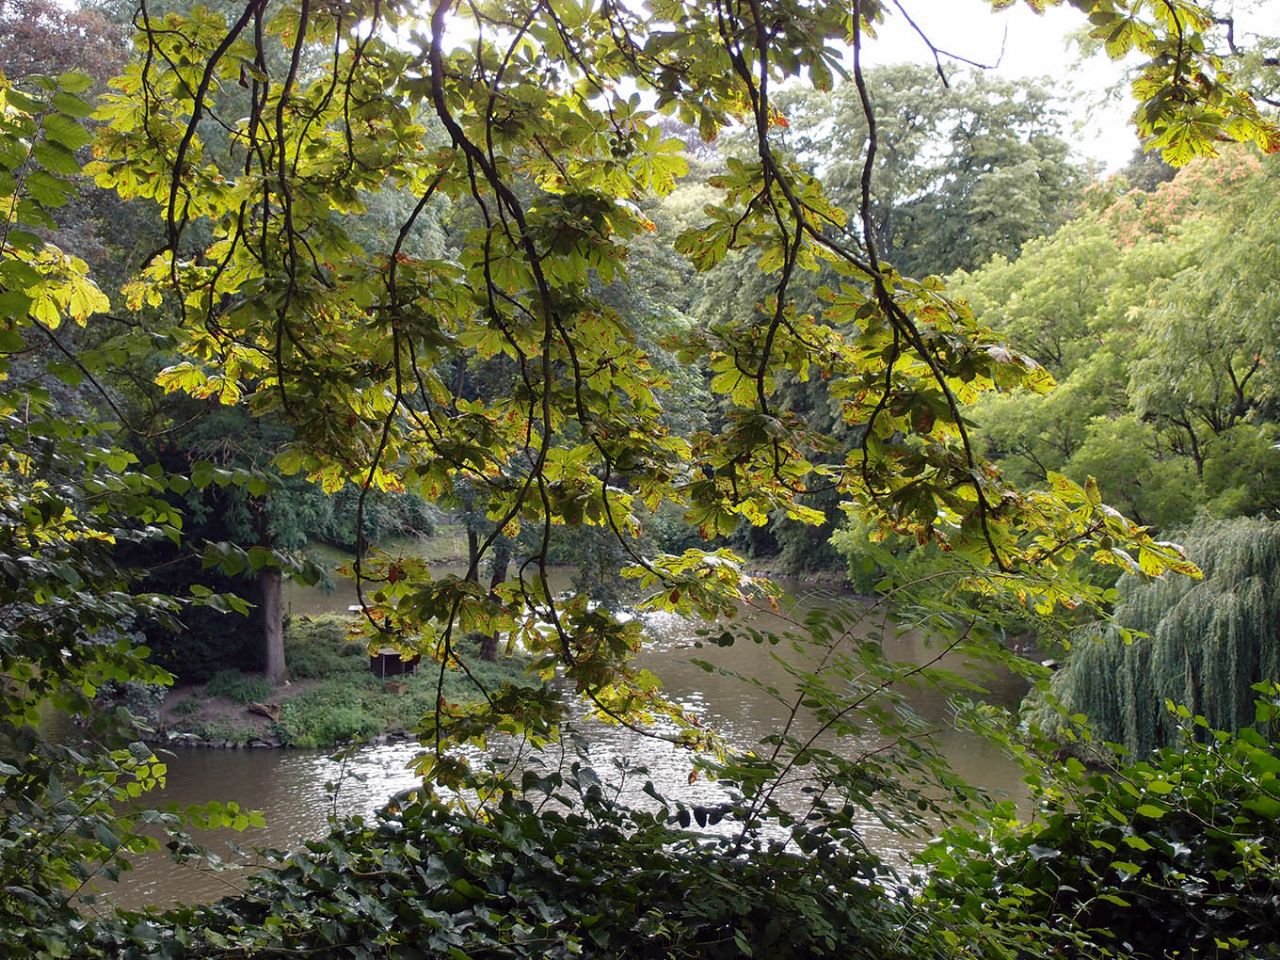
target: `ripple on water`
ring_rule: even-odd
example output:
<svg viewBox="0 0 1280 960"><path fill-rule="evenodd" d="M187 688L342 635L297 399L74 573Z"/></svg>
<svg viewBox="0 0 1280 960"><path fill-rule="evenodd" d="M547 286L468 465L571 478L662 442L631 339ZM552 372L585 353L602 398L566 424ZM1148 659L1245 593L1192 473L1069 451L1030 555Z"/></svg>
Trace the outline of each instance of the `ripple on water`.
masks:
<svg viewBox="0 0 1280 960"><path fill-rule="evenodd" d="M180 750L169 760L169 785L157 802L195 803L214 798L265 811L269 826L240 835L216 834L206 842L224 851L228 838L247 846L286 848L324 832L330 815L370 815L395 795L418 785L411 764L422 749L414 742L362 747L340 764L321 751L254 751ZM762 738L778 730L789 712L785 700L795 683L787 665L800 655L788 645L745 642L726 648L697 645L699 624L667 612L641 612L648 642L638 662L661 678L669 696L738 749L758 748ZM692 778L693 757L673 744L588 718L586 709L579 704L569 711L590 742L592 764L624 801L640 806L654 805L642 788L651 779L661 794L689 805L716 806L730 797L725 786L701 775ZM126 906L212 899L229 891L227 877L212 877L173 864L164 856L147 857L119 884L109 885L112 898ZM991 745L950 730L943 735L943 751L964 777L1000 792L1021 797L1017 771ZM869 846L893 857L910 846L865 813L860 819ZM928 644L918 634L904 633L885 640L886 654L915 661L928 655ZM925 696L912 701L917 710L930 718L946 716L947 706ZM994 689L997 700L1014 703L1024 690L1018 682L1001 681ZM783 789L781 798L798 808L807 801L800 784ZM799 620L805 608L831 599L809 597L797 602L793 615ZM732 676L736 672L757 678L761 685L753 687ZM843 741L850 752L865 748L872 741ZM510 743L498 747L499 754L512 756L516 748ZM710 672L692 662L699 658L713 664ZM753 614L763 629L770 614ZM728 822L714 828L718 833L734 829ZM336 799L325 783L338 783ZM543 760L554 764L558 751ZM783 702L766 688L775 687Z"/></svg>

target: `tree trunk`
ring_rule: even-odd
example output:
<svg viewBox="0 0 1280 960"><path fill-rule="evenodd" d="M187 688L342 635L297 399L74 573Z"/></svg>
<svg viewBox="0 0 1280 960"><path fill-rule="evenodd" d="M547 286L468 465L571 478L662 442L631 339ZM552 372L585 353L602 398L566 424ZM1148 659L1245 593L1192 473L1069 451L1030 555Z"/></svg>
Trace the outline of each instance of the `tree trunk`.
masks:
<svg viewBox="0 0 1280 960"><path fill-rule="evenodd" d="M261 614L263 621L264 670L274 687L282 685L286 678L286 667L283 634L282 573L278 568L267 568L260 574L261 598Z"/></svg>
<svg viewBox="0 0 1280 960"><path fill-rule="evenodd" d="M499 537L494 542L491 563L491 575L489 589L492 594L501 583L506 579L512 556L512 549L511 542L505 537Z"/></svg>
<svg viewBox="0 0 1280 960"><path fill-rule="evenodd" d="M491 562L490 595L495 597L497 588L506 578L512 555L512 544L506 537L500 536L494 541ZM479 655L482 660L494 662L498 659L499 639L497 635L485 636L480 646Z"/></svg>
<svg viewBox="0 0 1280 960"><path fill-rule="evenodd" d="M467 579L475 583L479 583L480 543L479 533L472 525L473 521L468 517L467 537L468 551L468 568Z"/></svg>

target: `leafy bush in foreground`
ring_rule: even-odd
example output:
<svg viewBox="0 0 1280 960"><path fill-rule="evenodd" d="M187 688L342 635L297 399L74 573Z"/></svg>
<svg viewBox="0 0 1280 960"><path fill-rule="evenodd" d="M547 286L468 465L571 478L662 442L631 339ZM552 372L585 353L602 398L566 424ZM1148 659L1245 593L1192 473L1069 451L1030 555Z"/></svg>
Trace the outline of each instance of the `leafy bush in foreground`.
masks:
<svg viewBox="0 0 1280 960"><path fill-rule="evenodd" d="M1206 722L1178 710L1188 734L1182 746L1108 771L1088 771L1071 758L1036 783L1041 807L1033 823L1020 827L998 809L981 832L953 827L921 856L930 873L916 893L835 821L805 820L785 828L774 817L743 831L744 804L694 808L659 798L649 811L623 808L590 768L576 762L561 774L524 774L523 790L506 791L468 814L420 794L402 798L376 819L353 818L293 854L272 854L272 866L239 897L144 916L124 913L89 926L80 956L286 956L444 958L851 958L855 960L1149 960L1280 957L1280 750L1264 731L1280 716L1280 686L1266 685L1258 709L1259 726L1236 735L1212 731L1206 744L1190 734ZM708 829L700 834L682 828L694 821Z"/></svg>
<svg viewBox="0 0 1280 960"><path fill-rule="evenodd" d="M1280 958L1280 745L1273 738L1280 711L1280 685L1258 684L1257 725L1235 734L1211 730L1207 721L1181 707L1169 708L1183 728L1183 742L1111 771L1087 771L1074 757L1061 766L1057 777L1034 783L1042 802L1038 817L1026 827L993 818L985 835L953 828L924 857L933 870L925 896L931 907L960 921L952 940L963 957L1151 958Z"/></svg>
<svg viewBox="0 0 1280 960"><path fill-rule="evenodd" d="M730 843L675 829L676 818L625 810L608 802L593 771L576 765L564 778L554 774L539 785L572 807L509 796L475 819L428 802L409 802L378 821L352 820L329 837L311 843L253 882L247 895L204 907L185 907L140 923L133 915L96 929L95 947L111 957L241 955L264 957L316 954L329 957L678 958L848 958L852 960L904 960L917 957L908 910L888 898L884 884L889 877L874 857L816 840L805 855L760 845L747 856L734 855Z"/></svg>

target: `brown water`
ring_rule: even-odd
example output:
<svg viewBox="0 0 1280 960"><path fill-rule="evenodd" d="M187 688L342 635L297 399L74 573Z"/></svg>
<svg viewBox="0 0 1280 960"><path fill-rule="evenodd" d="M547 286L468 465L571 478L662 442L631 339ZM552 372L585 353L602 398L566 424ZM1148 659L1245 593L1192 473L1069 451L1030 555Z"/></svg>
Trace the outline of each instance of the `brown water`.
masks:
<svg viewBox="0 0 1280 960"><path fill-rule="evenodd" d="M162 794L147 798L150 804L231 801L264 812L268 826L239 834L217 834L206 842L233 860L224 843L230 838L243 847L288 848L323 833L331 815L371 814L396 793L417 785L408 765L419 749L414 743L362 747L340 766L323 751L241 750L177 750L168 760L168 783ZM786 691L794 687L786 666L804 656L787 646L741 642L729 648L696 647L696 626L673 615L652 615L644 618L648 642L639 662L660 677L669 696L699 716L735 746L747 747L781 728L788 708L760 689L718 671L708 672L691 661L702 659ZM690 784L691 757L664 741L640 736L623 728L585 720L583 727L592 744L592 761L604 775L617 760L645 766L660 792L689 803L717 803L726 796L719 785L702 777ZM1017 769L996 747L948 725L949 708L942 696L925 689L911 696L912 707L938 730L935 739L955 770L970 781L1003 796L1024 797ZM145 859L118 884L105 885L101 892L125 906L211 899L229 892L243 879L243 872L209 874L178 866L159 854ZM349 583L343 591L291 590L287 600L295 614L343 611L354 599ZM922 663L937 653L920 633L908 631L884 637L884 651L892 659ZM1002 675L984 680L993 702L1012 705L1025 693L1025 684L1016 677ZM885 852L903 852L905 842L868 821L864 826L869 844ZM799 592L786 608L794 618L833 599ZM760 629L781 630L787 624L768 613L752 612ZM851 755L875 741L845 744ZM622 797L643 800L638 790L627 789ZM325 785L338 783L336 793Z"/></svg>

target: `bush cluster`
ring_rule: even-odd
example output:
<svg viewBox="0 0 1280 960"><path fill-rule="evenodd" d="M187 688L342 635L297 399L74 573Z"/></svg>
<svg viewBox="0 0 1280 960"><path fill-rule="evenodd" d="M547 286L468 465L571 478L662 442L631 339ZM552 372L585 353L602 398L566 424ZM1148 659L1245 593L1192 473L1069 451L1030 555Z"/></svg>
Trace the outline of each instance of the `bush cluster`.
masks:
<svg viewBox="0 0 1280 960"><path fill-rule="evenodd" d="M1029 825L992 815L983 831L952 829L925 854L931 872L925 903L956 920L955 941L968 943L960 956L1050 956L1067 960L1118 957L1151 960L1170 958L1280 958L1280 745L1274 737L1280 713L1280 685L1258 683L1257 725L1233 734L1215 729L1184 707L1168 707L1183 732L1182 741L1135 762L1118 760L1113 769L1086 769L1076 758L1067 759L1053 778L1031 778L1042 799L1038 815Z"/></svg>
<svg viewBox="0 0 1280 960"><path fill-rule="evenodd" d="M214 744L222 740L235 745L242 746L259 736L255 728L224 718L214 718L212 719L196 719L187 721L182 724L182 731Z"/></svg>
<svg viewBox="0 0 1280 960"><path fill-rule="evenodd" d="M251 881L247 893L212 904L78 921L80 956L283 956L461 958L614 958L640 960L849 958L853 960L1184 960L1280 958L1280 749L1268 729L1280 715L1280 687L1266 686L1259 707L1260 726L1235 735L1208 729L1203 719L1179 710L1189 737L1178 747L1108 770L1088 770L1072 758L1040 775L1041 809L1030 825L1018 826L999 808L980 829L951 829L921 857L930 870L922 886L905 883L850 833L821 820L768 816L742 831L742 804L690 808L645 789L656 802L648 811L621 807L593 770L576 762L561 773L524 773L523 788L504 792L473 816L415 794L395 802L376 819L352 818L293 854L274 854L270 870ZM693 820L716 828L697 834L684 829Z"/></svg>
<svg viewBox="0 0 1280 960"><path fill-rule="evenodd" d="M473 702L483 696L470 679L456 670L446 670L442 682L437 664L425 663L418 674L396 678L405 684L404 692L394 693L369 671L367 651L363 644L347 639L348 619L335 615L291 620L286 632L286 658L294 678L320 679L320 685L283 703L278 729L285 745L302 748L328 747L385 733L412 729L422 716L435 708L439 692L453 703ZM468 664L472 676L487 689L496 690L504 685L530 685L536 682L526 674L524 658L504 658L495 663L473 660Z"/></svg>
<svg viewBox="0 0 1280 960"><path fill-rule="evenodd" d="M435 708L437 697L438 669L431 665L418 675L396 678L406 685L402 693L391 693L385 683L371 674L365 665L361 671L328 678L319 686L283 704L278 728L282 741L289 746L301 748L328 747L389 732L413 730L421 717ZM472 666L472 674L492 692L505 684L522 685L534 682L523 672L523 660ZM480 691L459 671L447 670L442 688L446 700L457 703L473 702L481 697Z"/></svg>
<svg viewBox="0 0 1280 960"><path fill-rule="evenodd" d="M779 848L750 857L737 856L730 839L714 842L677 828L675 817L625 810L610 803L591 769L576 767L546 779L530 797L505 796L486 817L474 818L429 802L406 803L375 822L352 820L326 838L278 862L240 897L154 916L146 924L115 921L96 925L93 942L108 951L144 945L155 955L208 955L288 956L443 958L695 958L717 960L754 956L782 960L840 957L849 960L915 960L919 943L909 904L892 901L884 884L890 877L872 856L824 843L802 855ZM539 810L544 789L567 805Z"/></svg>
<svg viewBox="0 0 1280 960"><path fill-rule="evenodd" d="M207 696L225 698L241 704L261 702L270 697L274 687L266 677L244 673L238 670L222 670L215 674L207 683L204 691Z"/></svg>
<svg viewBox="0 0 1280 960"><path fill-rule="evenodd" d="M367 650L363 644L348 639L349 618L334 614L315 617L298 617L290 619L285 628L285 650L289 673L295 679L322 678L368 670Z"/></svg>

